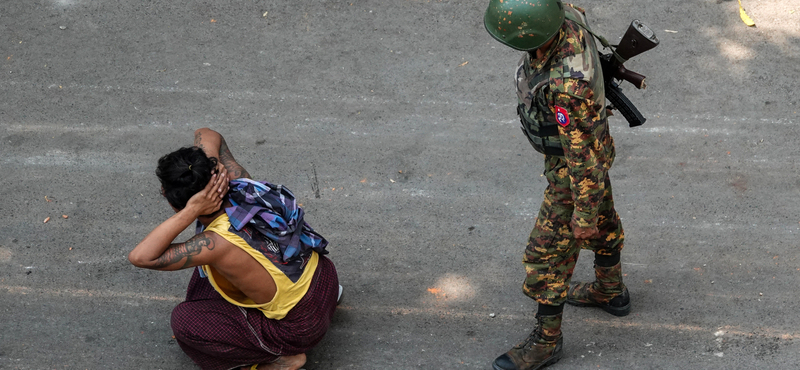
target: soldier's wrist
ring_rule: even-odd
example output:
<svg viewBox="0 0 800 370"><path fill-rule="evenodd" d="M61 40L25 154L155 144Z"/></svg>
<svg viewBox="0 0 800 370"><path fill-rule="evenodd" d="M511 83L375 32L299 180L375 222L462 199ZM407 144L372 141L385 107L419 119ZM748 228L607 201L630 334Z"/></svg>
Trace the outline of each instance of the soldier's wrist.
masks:
<svg viewBox="0 0 800 370"><path fill-rule="evenodd" d="M587 217L576 214L574 214L571 220L573 227L590 228L597 228L597 217Z"/></svg>

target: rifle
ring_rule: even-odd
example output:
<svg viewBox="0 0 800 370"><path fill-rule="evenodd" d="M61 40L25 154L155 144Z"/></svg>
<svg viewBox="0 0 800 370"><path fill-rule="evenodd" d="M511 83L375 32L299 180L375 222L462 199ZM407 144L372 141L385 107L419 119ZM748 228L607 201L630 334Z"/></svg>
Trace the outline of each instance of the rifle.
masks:
<svg viewBox="0 0 800 370"><path fill-rule="evenodd" d="M629 123L630 128L642 125L647 120L622 92L617 80L624 80L629 82L639 89L646 89L645 76L627 69L622 65L630 58L656 47L659 41L652 30L638 20L634 19L618 45L614 46L611 53L601 54L600 58L605 82L605 96L611 103L608 108L618 110ZM606 47L612 46L604 43Z"/></svg>

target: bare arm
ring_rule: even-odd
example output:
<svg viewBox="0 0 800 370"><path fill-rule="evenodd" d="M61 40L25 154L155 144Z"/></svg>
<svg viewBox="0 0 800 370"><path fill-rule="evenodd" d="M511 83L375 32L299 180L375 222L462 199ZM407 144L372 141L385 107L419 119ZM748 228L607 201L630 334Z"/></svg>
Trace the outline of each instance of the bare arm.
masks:
<svg viewBox="0 0 800 370"><path fill-rule="evenodd" d="M198 234L184 243L170 244L174 239L199 216L213 213L219 210L224 196L227 190L226 172L215 174L204 189L191 197L186 207L159 225L144 238L130 253L128 257L130 262L138 267L160 270L176 270L210 263L215 257L215 234L207 233Z"/></svg>
<svg viewBox="0 0 800 370"><path fill-rule="evenodd" d="M194 145L204 150L207 156L211 157L215 157L219 159L219 163L223 165L227 170L231 180L238 178L251 178L250 174L239 164L237 163L229 149L225 139L217 132L207 128L202 128L195 131L195 138Z"/></svg>
<svg viewBox="0 0 800 370"><path fill-rule="evenodd" d="M166 271L170 271L210 264L215 260L216 253L214 253L216 247L215 234L211 233L201 233L191 238L183 243L178 243L170 244L166 250L155 260L147 261L142 264L133 263L138 267Z"/></svg>

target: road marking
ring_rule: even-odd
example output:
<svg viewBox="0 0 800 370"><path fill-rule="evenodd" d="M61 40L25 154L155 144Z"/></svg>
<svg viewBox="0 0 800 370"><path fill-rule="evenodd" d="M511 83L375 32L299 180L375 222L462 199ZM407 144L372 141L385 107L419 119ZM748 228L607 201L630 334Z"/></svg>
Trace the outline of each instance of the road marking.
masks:
<svg viewBox="0 0 800 370"><path fill-rule="evenodd" d="M76 289L66 288L53 289L49 288L34 288L22 286L6 285L0 284L0 290L7 290L9 294L30 295L41 295L57 297L70 296L80 298L86 297L101 298L134 299L161 301L180 302L184 301L184 297L173 296L155 295L131 292L126 292L103 290Z"/></svg>
<svg viewBox="0 0 800 370"><path fill-rule="evenodd" d="M154 165L155 159L147 154L140 154L109 152L94 152L89 155L73 152L66 152L59 150L49 150L44 155L24 156L17 156L13 155L4 157L3 162L10 165L33 166L47 166L63 167L67 166L85 168L95 168L99 167L117 172L123 172L138 171L142 173L147 172L151 172Z"/></svg>
<svg viewBox="0 0 800 370"><path fill-rule="evenodd" d="M761 326L752 330L736 325L729 325L710 327L704 327L695 325L648 322L640 321L635 317L627 321L596 319L571 319L597 326L619 328L626 328L645 331L665 330L675 332L707 332L711 335L721 330L730 335L750 336L757 332L769 337L786 340L793 340L800 339L800 333L792 331ZM416 307L378 306L358 307L343 305L336 309L369 314L416 315L436 316L442 318L465 318L483 320L529 320L531 315L514 313L504 314L498 314L493 318L489 318L488 311L470 311L437 307ZM0 290L6 290L9 294L29 295L33 294L57 297L62 296L122 299L132 299L173 302L182 302L184 298L176 296L156 295L141 293L118 291L61 288L57 289L43 288L32 288L23 286L5 285L0 284Z"/></svg>
<svg viewBox="0 0 800 370"><path fill-rule="evenodd" d="M722 329L728 335L750 336L754 334L762 334L772 338L787 340L800 339L800 333L786 330L760 326L751 330L737 325L729 325L710 327L682 324L674 324L659 322L644 322L634 317L627 321L597 319L570 319L594 326L603 327L623 328L644 331L653 331L664 330L674 332L686 332L709 333L710 336ZM342 305L336 309L368 314L417 315L436 316L440 318L473 319L482 321L489 320L517 320L521 321L530 320L533 315L527 314L496 314L495 318L490 318L488 311L478 312L434 307L426 308L388 306L357 307Z"/></svg>

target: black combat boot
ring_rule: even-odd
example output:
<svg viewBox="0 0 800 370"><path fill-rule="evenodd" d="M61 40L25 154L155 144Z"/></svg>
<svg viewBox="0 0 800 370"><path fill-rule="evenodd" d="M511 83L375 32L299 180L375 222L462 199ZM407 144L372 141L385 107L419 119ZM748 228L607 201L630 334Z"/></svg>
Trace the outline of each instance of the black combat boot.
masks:
<svg viewBox="0 0 800 370"><path fill-rule="evenodd" d="M595 269L596 281L589 283L571 282L567 297L567 303L577 306L593 306L600 307L607 312L617 316L625 316L629 314L631 310L631 302L628 290L622 282L621 263L617 262L615 265L607 267L599 266L596 262Z"/></svg>
<svg viewBox="0 0 800 370"><path fill-rule="evenodd" d="M538 314L536 315L538 322L536 327L527 339L496 359L493 364L493 370L537 370L558 362L562 356L563 341L561 331L562 313L548 316Z"/></svg>

